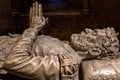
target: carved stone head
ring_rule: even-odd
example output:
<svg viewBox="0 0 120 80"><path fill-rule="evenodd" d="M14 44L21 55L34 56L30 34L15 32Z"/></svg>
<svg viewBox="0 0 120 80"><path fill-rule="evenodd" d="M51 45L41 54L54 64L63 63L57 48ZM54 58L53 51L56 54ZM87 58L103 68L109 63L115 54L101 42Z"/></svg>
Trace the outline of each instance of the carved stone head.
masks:
<svg viewBox="0 0 120 80"><path fill-rule="evenodd" d="M82 33L76 34L72 34L71 39L71 44L73 48L77 51L79 51L80 54L82 54L86 53L86 56L89 57L90 57L90 56L99 58L108 56L112 57L116 57L115 56L119 51L119 40L117 39L117 35L119 35L115 32L114 28L111 28L107 27L109 28L99 29L94 29L96 30L89 29L85 29L85 31L80 32Z"/></svg>

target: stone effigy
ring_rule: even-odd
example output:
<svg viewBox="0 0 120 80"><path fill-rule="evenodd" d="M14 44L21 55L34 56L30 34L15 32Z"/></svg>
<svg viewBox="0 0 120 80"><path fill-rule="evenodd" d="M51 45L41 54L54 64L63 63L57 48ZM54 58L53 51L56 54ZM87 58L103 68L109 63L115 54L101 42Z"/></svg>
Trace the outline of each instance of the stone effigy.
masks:
<svg viewBox="0 0 120 80"><path fill-rule="evenodd" d="M47 18L43 18L42 7L40 3L39 5L36 1L36 3L33 3L33 5L30 10L30 28L26 29L23 33L22 35L18 35L2 36L0 38L0 66L1 74L5 74L7 70L7 72L27 79L38 80L108 80L112 79L115 80L119 80L120 69L119 64L120 66L119 57L119 41L117 38L118 32L117 34L113 28L97 29L94 30L90 29L86 29L80 33L78 34L72 34L70 43L65 43L64 41L60 41L59 39L51 37L51 36L42 35L38 36L38 32L44 28L44 27L47 22Z"/></svg>

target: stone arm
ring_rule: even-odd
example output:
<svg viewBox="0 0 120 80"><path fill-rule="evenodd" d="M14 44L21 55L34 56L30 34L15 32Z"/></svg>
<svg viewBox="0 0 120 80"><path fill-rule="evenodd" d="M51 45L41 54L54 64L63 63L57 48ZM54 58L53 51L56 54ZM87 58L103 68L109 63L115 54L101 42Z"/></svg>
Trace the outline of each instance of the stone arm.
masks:
<svg viewBox="0 0 120 80"><path fill-rule="evenodd" d="M51 55L47 56L47 55L43 57L39 56L36 56L36 55L32 53L32 47L35 40L37 36L38 32L40 29L38 31L38 25L36 25L36 26L26 29L23 33L21 37L13 48L11 49L10 54L7 55L6 58L4 65L4 68L9 72L16 75L30 79L39 80L59 80L59 61L57 56L53 55ZM40 24L42 25L39 25L40 27L44 26L45 20L43 19L44 20L39 23Z"/></svg>
<svg viewBox="0 0 120 80"><path fill-rule="evenodd" d="M30 28L26 30L25 31L21 37L21 38L16 44L11 51L9 55L8 54L4 64L4 68L9 72L19 76L28 78L32 79L41 80L47 80L44 78L49 78L49 80L55 80L53 79L58 80L59 78L59 61L57 56L50 55L48 56L43 57L39 56L35 56L34 54L31 54L32 46L37 35L37 33L38 31L34 29ZM54 77L51 77L52 76Z"/></svg>
<svg viewBox="0 0 120 80"><path fill-rule="evenodd" d="M8 54L4 64L4 67L7 71L16 75L22 76L23 77L34 78L38 80L44 80L45 77L44 76L48 77L52 75L54 75L54 78L59 79L59 75L57 75L57 74L59 70L59 65L58 61L59 63L57 56L47 56L43 57L39 56L35 56L34 54L31 54L32 46L36 37L38 32L37 30L33 28L28 28L30 29L25 30L19 41L18 41L11 51L9 55ZM52 80L54 79L49 79ZM52 78L51 76L50 78Z"/></svg>

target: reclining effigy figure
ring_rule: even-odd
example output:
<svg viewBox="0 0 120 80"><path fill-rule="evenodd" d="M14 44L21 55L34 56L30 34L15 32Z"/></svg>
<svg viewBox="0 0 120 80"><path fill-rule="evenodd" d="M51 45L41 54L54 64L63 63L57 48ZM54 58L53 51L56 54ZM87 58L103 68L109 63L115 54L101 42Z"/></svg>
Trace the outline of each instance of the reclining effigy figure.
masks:
<svg viewBox="0 0 120 80"><path fill-rule="evenodd" d="M120 66L119 57L119 41L117 38L117 34L113 28L97 29L93 30L89 29L84 29L86 30L78 34L73 34L71 37L71 41L69 42L70 44L64 42L59 40L59 39L44 35L42 35L38 36L38 32L43 28L47 22L47 21L48 20L43 17L41 4L39 4L36 2L37 3L33 3L33 7L31 7L30 12L30 28L26 29L23 33L22 35L16 35L18 36L13 35L7 36L1 36L0 47L1 53L0 51L1 64L1 68L3 68L8 72L15 75L26 78L36 80L80 80L79 76L82 75L81 79L86 80L108 80L112 79L115 80L119 80L120 69L119 64ZM78 69L80 68L81 70Z"/></svg>

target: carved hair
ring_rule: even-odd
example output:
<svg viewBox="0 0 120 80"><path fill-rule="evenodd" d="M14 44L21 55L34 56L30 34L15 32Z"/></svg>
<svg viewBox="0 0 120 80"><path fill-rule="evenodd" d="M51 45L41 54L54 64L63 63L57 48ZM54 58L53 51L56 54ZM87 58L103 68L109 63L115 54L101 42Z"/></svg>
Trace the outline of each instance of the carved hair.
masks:
<svg viewBox="0 0 120 80"><path fill-rule="evenodd" d="M99 29L94 29L96 30L89 29L85 29L85 31L80 32L82 33L76 34L72 34L71 38L71 42L73 47L75 50L80 52L81 53L87 53L87 55L96 56L100 58L105 57L109 57L111 58L116 57L119 51L119 40L117 38L118 33L115 32L114 28L111 28L107 27L109 28Z"/></svg>

